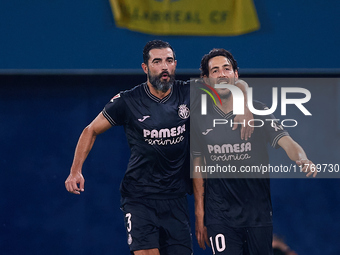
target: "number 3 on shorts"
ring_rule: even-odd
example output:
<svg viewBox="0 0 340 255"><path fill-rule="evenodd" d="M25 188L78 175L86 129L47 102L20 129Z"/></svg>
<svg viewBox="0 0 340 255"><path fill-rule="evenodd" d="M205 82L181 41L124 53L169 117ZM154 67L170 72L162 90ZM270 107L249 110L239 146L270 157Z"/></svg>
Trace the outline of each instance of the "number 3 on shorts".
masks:
<svg viewBox="0 0 340 255"><path fill-rule="evenodd" d="M221 252L225 250L226 247L225 242L225 238L223 234L217 234L215 237L215 246L214 244L213 237L208 238L210 239L210 241L213 253L214 254L215 254L215 250L214 247L216 247L217 252Z"/></svg>
<svg viewBox="0 0 340 255"><path fill-rule="evenodd" d="M131 226L131 213L128 213L124 216L127 218L126 227L128 232L130 232L132 227Z"/></svg>

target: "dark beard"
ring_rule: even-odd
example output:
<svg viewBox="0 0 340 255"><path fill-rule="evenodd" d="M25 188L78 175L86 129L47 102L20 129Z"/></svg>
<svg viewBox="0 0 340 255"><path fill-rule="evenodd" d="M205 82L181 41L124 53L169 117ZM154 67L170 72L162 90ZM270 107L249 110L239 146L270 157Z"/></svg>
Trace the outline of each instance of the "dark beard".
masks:
<svg viewBox="0 0 340 255"><path fill-rule="evenodd" d="M167 71L166 73L169 75L170 79L169 81L162 81L163 71L160 75L152 76L149 71L148 74L149 81L154 88L158 91L160 91L164 93L166 92L172 87L175 80L175 74L170 75Z"/></svg>

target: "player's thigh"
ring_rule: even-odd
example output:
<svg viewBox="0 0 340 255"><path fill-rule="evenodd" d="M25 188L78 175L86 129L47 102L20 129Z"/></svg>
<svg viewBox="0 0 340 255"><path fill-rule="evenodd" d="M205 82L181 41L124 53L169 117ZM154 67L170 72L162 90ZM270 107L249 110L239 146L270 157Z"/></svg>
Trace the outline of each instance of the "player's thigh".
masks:
<svg viewBox="0 0 340 255"><path fill-rule="evenodd" d="M155 209L144 200L140 198L138 201L134 200L128 200L122 204L121 209L124 214L124 219L127 236L127 242L131 251L141 251L146 250L159 249L159 232L158 221Z"/></svg>
<svg viewBox="0 0 340 255"><path fill-rule="evenodd" d="M246 254L255 255L271 255L273 254L272 247L273 229L271 225L267 227L258 227L246 228L247 241L247 245L248 253Z"/></svg>
<svg viewBox="0 0 340 255"><path fill-rule="evenodd" d="M133 254L136 255L160 255L159 250L157 249L147 249L149 250L144 250L134 251Z"/></svg>
<svg viewBox="0 0 340 255"><path fill-rule="evenodd" d="M207 228L208 237L211 245L212 254L237 255L243 255L244 248L246 243L244 232L243 228L231 228L226 226L220 225L208 225Z"/></svg>
<svg viewBox="0 0 340 255"><path fill-rule="evenodd" d="M165 201L161 201L159 207L162 207L162 210L159 210L160 214L159 218L160 220L160 252L162 255L169 254L177 254L190 255L192 252L192 237L190 224L188 203L186 197L182 197L184 198L172 199Z"/></svg>

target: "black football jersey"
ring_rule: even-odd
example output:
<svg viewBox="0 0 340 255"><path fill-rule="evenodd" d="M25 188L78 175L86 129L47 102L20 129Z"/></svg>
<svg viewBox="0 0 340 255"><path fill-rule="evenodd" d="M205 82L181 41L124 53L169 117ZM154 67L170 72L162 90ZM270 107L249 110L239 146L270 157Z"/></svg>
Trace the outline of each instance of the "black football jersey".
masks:
<svg viewBox="0 0 340 255"><path fill-rule="evenodd" d="M273 115L265 116L260 116L254 115L254 119L259 120L251 123L251 125L262 127L255 127L251 138L246 141L241 139L240 134L240 127L236 130L232 130L232 122L235 117L232 112L226 114L209 100L207 107L207 114L203 116L198 112L193 113L191 117L191 151L194 156L204 156L206 161L206 166L223 167L233 167L235 173L225 173L212 175L207 172L207 177L215 177L206 179L205 188L205 219L207 225L224 223L232 227L244 227L267 226L272 225L272 209L270 193L270 180L267 176L260 173L244 173L240 172L247 166L255 166L268 165L269 161L267 149L268 143L275 148L279 147L277 143L280 138L288 134L278 122L274 121L275 117ZM266 106L260 102L254 101L254 107L259 110L266 109Z"/></svg>
<svg viewBox="0 0 340 255"><path fill-rule="evenodd" d="M129 146L131 150L131 154L125 175L121 183L120 190L123 197L142 197L159 198L180 197L187 193L190 186L189 158L189 131L190 101L189 84L181 81L175 81L170 93L165 98L160 99L152 95L146 83L137 86L130 90L125 91L118 94L107 104L102 112L112 126L123 125Z"/></svg>

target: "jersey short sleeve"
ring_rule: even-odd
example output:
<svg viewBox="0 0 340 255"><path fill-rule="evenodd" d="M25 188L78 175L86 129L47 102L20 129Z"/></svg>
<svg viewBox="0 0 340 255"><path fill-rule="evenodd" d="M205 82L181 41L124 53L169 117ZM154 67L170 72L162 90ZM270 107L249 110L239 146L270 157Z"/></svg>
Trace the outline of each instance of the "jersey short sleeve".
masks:
<svg viewBox="0 0 340 255"><path fill-rule="evenodd" d="M126 115L126 111L127 107L125 101L122 97L122 92L112 98L105 106L102 112L102 113L112 126L117 126L122 125L125 123Z"/></svg>

